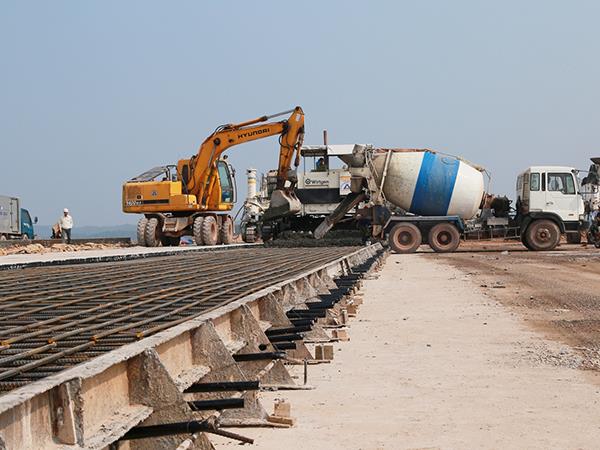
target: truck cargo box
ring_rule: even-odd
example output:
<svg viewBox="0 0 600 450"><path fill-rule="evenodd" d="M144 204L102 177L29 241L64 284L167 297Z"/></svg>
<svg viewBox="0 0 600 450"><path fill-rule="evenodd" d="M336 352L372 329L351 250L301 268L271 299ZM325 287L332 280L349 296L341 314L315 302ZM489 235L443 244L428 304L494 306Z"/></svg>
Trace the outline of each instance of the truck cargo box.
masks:
<svg viewBox="0 0 600 450"><path fill-rule="evenodd" d="M10 235L14 234L19 236L21 232L20 225L20 220L19 213L20 215L19 199L17 198L0 195L0 234Z"/></svg>

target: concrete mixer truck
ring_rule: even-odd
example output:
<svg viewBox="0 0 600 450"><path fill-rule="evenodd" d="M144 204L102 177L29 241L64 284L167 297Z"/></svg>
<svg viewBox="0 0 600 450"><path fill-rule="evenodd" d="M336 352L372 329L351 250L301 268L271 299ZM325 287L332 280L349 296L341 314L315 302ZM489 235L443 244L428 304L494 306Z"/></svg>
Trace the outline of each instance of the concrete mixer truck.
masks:
<svg viewBox="0 0 600 450"><path fill-rule="evenodd" d="M387 240L393 250L399 253L412 253L422 244L428 244L435 252L452 252L459 246L461 238L485 221L501 229L505 238L510 233L531 250L552 250L559 244L561 235L577 235L584 219L584 209L575 169L569 167L539 166L529 168L518 177L516 207L512 212L507 197L494 197L484 193L484 169L459 158L425 149L385 149L356 144L351 151L339 157L348 165L351 176L351 191L332 213L314 231L315 238L320 239L349 211L356 209L357 222L366 226L374 237ZM486 215L482 211L493 212Z"/></svg>

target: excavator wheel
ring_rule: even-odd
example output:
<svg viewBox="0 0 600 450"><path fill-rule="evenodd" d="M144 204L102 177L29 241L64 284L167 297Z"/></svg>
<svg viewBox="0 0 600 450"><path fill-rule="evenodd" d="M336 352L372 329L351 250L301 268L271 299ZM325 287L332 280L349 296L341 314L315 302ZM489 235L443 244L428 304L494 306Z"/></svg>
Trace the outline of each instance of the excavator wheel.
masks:
<svg viewBox="0 0 600 450"><path fill-rule="evenodd" d="M452 223L440 223L431 228L428 237L428 242L430 246L435 252L445 253L455 251L458 247L460 243L460 234L457 228Z"/></svg>
<svg viewBox="0 0 600 450"><path fill-rule="evenodd" d="M140 246L146 246L145 233L145 231L147 226L148 220L146 217L142 217L138 222L137 227L137 244Z"/></svg>
<svg viewBox="0 0 600 450"><path fill-rule="evenodd" d="M202 231L203 227L204 217L200 216L199 216L194 219L193 226L193 234L195 244L199 246L205 245L204 244Z"/></svg>
<svg viewBox="0 0 600 450"><path fill-rule="evenodd" d="M225 216L223 219L221 229L221 242L226 245L233 243L234 237L233 222L230 216Z"/></svg>
<svg viewBox="0 0 600 450"><path fill-rule="evenodd" d="M145 242L146 246L151 247L159 247L161 244L161 232L159 220L156 218L149 218L147 224L145 231Z"/></svg>
<svg viewBox="0 0 600 450"><path fill-rule="evenodd" d="M219 228L215 217L211 216L206 216L203 221L202 228L202 239L205 245L216 245L218 241L219 235Z"/></svg>

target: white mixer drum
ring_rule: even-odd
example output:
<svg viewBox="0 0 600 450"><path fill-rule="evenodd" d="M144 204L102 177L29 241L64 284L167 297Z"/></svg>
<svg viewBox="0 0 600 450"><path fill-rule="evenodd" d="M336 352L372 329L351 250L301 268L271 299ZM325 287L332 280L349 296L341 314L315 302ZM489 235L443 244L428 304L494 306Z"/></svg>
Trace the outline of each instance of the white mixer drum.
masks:
<svg viewBox="0 0 600 450"><path fill-rule="evenodd" d="M440 216L455 215L465 219L470 219L475 216L480 207L484 193L484 182L482 169L473 166L453 156L439 154L430 150L392 149L388 169L383 188L383 192L387 200L407 211L414 214L428 216ZM373 161L376 181L380 183L388 150L378 149L373 154Z"/></svg>

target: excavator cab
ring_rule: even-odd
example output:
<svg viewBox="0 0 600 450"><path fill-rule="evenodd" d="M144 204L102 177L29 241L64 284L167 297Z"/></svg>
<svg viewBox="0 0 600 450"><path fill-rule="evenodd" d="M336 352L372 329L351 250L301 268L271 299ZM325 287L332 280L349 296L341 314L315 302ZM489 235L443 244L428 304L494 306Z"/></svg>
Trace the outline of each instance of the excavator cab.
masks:
<svg viewBox="0 0 600 450"><path fill-rule="evenodd" d="M221 189L221 202L223 203L232 204L236 202L237 192L235 180L235 170L227 161L225 157L217 162L217 167L220 187Z"/></svg>

